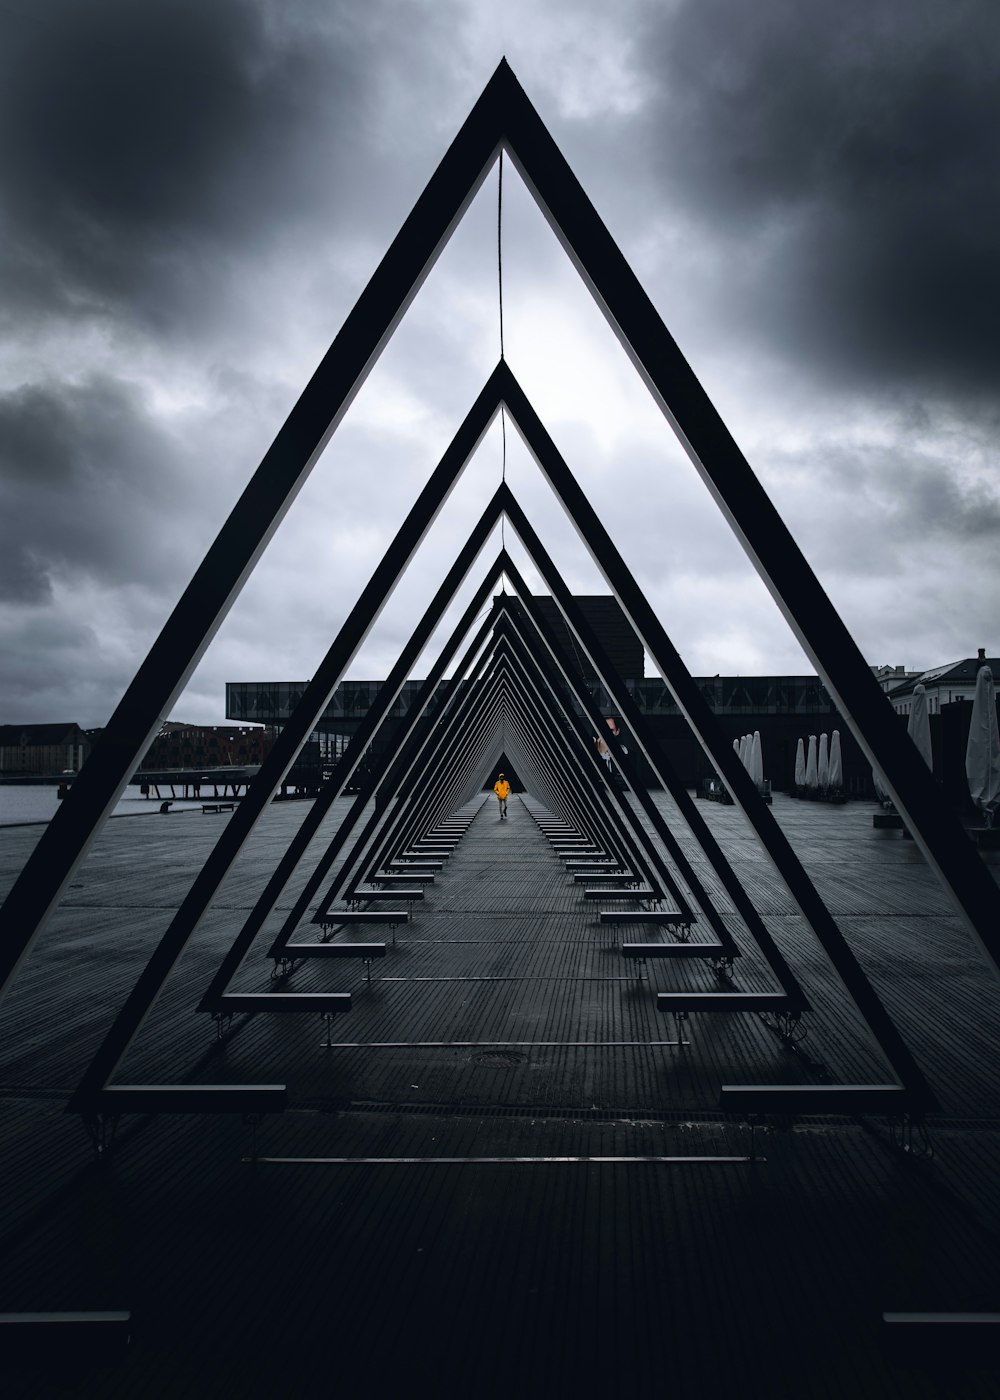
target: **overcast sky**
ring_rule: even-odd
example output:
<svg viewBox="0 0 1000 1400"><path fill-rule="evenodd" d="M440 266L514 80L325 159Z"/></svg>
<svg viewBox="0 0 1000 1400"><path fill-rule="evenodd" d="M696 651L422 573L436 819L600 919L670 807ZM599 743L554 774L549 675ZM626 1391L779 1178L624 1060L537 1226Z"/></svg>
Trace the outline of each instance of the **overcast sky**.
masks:
<svg viewBox="0 0 1000 1400"><path fill-rule="evenodd" d="M0 14L0 721L105 722L212 540L502 55L508 60L871 662L922 668L1000 646L1000 492L998 488L1000 11L993 0L753 0L621 0L617 3L427 0L1 0ZM494 170L399 328L175 708L175 719L221 722L226 680L307 678L499 356ZM648 594L692 673L799 673L811 669L509 163L504 175L504 327L507 358ZM500 475L500 429L490 433L350 673L384 676ZM510 437L506 476L577 592L606 591L523 449Z"/></svg>

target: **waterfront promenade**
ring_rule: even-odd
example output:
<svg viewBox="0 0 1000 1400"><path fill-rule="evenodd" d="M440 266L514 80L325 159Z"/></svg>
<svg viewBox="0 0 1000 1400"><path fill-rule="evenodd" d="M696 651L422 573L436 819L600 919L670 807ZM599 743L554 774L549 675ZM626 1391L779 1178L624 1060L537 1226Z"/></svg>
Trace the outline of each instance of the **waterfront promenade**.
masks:
<svg viewBox="0 0 1000 1400"><path fill-rule="evenodd" d="M302 963L281 989L352 991L352 1011L335 1019L330 1048L318 1016L237 1016L223 1040L194 1006L306 810L298 802L271 806L166 987L119 1077L129 1081L287 1083L291 1110L258 1126L252 1165L250 1129L234 1118L123 1118L111 1158L99 1164L65 1101L227 817L156 813L109 823L0 1010L3 1205L0 1310L130 1308L134 1341L120 1365L62 1373L23 1369L4 1379L4 1394L32 1396L296 1396L341 1389L352 1395L563 1396L943 1397L995 1395L996 1372L899 1364L883 1352L882 1311L1000 1308L1000 982L974 947L912 843L871 829L872 805L797 803L777 793L774 811L932 1084L942 1107L929 1126L935 1156L918 1160L893 1151L883 1124L829 1116L756 1136L760 1162L662 1159L746 1157L749 1129L716 1110L720 1083L813 1082L819 1061L841 1082L886 1080L884 1061L735 808L698 804L811 999L801 1056L791 1053L750 1013L675 1018L656 1012L655 991L718 986L703 962L623 964L620 932L605 926L516 798L501 825L492 799L475 799L473 824L367 982L360 963ZM305 863L235 979L234 990L265 991L272 985L264 952L311 866ZM42 828L0 830L0 884L6 890ZM736 990L768 990L770 974L735 918L727 919L745 955L736 963ZM723 911L731 908L679 823L673 828ZM348 807L338 801L320 834L327 841Z"/></svg>

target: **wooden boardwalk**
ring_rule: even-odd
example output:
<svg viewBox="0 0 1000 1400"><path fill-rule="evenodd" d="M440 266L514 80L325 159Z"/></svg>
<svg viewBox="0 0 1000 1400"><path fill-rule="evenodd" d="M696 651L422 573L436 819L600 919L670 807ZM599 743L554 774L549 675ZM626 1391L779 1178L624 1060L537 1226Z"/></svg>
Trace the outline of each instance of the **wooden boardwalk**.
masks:
<svg viewBox="0 0 1000 1400"><path fill-rule="evenodd" d="M339 1385L373 1397L429 1388L442 1396L662 1394L798 1397L994 1396L997 1374L954 1370L947 1377L887 1361L878 1342L884 1309L996 1310L1000 1303L1000 981L973 946L911 842L871 829L871 805L800 804L776 794L774 811L934 1087L943 1111L932 1121L933 1159L909 1160L890 1150L884 1127L843 1118L804 1119L792 1132L758 1134L762 1163L723 1162L747 1154L748 1130L716 1110L720 1083L814 1083L819 1062L839 1081L883 1081L891 1075L823 955L734 808L701 808L809 996L804 1055L794 1055L747 1012L676 1019L656 1011L656 991L720 988L704 961L624 963L619 944L670 934L606 927L517 800L502 825L490 799L367 981L359 962L312 960L275 984L265 952L311 867L296 876L233 982L233 991L352 991L354 1007L327 1032L317 1016L236 1016L223 1040L194 1006L306 809L291 803L270 807L165 989L119 1076L129 1082L287 1082L292 1109L259 1125L253 1166L248 1129L235 1120L125 1118L111 1159L99 1165L65 1101L226 819L179 813L112 820L1 1007L0 1310L130 1307L135 1341L122 1365L72 1376L16 1370L4 1394L105 1396L298 1395ZM671 823L740 946L734 988L772 991L774 980L693 841ZM41 829L0 830L0 883L7 888ZM348 809L337 802L316 842L317 855ZM338 937L358 942L377 934L352 929Z"/></svg>

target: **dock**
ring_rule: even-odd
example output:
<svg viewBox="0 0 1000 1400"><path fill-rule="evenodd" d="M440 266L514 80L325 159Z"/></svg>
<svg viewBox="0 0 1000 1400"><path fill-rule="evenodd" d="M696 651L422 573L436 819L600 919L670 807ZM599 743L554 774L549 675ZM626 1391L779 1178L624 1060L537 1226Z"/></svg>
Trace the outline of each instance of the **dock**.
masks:
<svg viewBox="0 0 1000 1400"><path fill-rule="evenodd" d="M942 1110L915 1127L851 1113L777 1114L753 1125L719 1107L722 1085L881 1084L893 1078L831 966L734 805L698 804L809 998L800 1040L786 1044L754 1010L663 1014L658 995L781 990L669 798L655 798L741 950L725 986L703 957L622 958L622 944L672 942L671 925L606 923L529 815L530 797L512 797L506 823L482 795L462 810L475 818L395 935L373 964L352 956L306 957L277 978L266 953L309 871L296 873L229 987L235 1005L256 1007L266 995L350 993L350 1011L335 1017L243 1011L222 1022L195 1007L303 816L301 804L271 804L246 845L115 1078L117 1083L286 1085L283 1114L122 1114L100 1157L66 1101L214 842L220 823L170 814L154 822L107 823L0 1008L0 1313L90 1312L131 1321L129 1342L111 1359L44 1348L0 1369L3 1396L135 1400L156 1396L400 1396L749 1397L753 1400L976 1400L996 1395L1000 1377L958 1341L937 1369L884 1337L883 1313L995 1313L1000 1302L1000 986L912 842L872 827L872 803L802 804L775 792L772 809L929 1080ZM0 886L6 892L42 828L0 829ZM315 845L329 843L351 802L335 801ZM370 935L353 925L330 937L353 945ZM291 942L316 943L316 926L305 920ZM612 909L627 909L628 890L608 889ZM996 878L1000 854L983 852Z"/></svg>

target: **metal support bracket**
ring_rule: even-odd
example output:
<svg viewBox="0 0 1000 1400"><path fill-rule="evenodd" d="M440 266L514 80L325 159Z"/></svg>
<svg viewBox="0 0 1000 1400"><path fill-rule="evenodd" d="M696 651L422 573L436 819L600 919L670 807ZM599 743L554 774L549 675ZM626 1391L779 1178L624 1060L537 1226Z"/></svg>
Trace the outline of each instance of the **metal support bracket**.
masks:
<svg viewBox="0 0 1000 1400"><path fill-rule="evenodd" d="M83 1124L94 1150L95 1158L100 1160L109 1154L114 1142L120 1115L114 1114L98 1113L90 1115L84 1115L82 1119Z"/></svg>
<svg viewBox="0 0 1000 1400"><path fill-rule="evenodd" d="M762 1012L758 1013L760 1021L773 1033L777 1035L784 1045L791 1047L796 1046L805 1036L805 1029L801 1027L801 1012Z"/></svg>
<svg viewBox="0 0 1000 1400"><path fill-rule="evenodd" d="M923 1117L905 1113L899 1117L891 1117L887 1119L890 1144L894 1150L909 1158L916 1159L931 1159L936 1154Z"/></svg>
<svg viewBox="0 0 1000 1400"><path fill-rule="evenodd" d="M216 1040L221 1041L229 1030L232 1022L233 1016L233 1012L214 1012L211 1017L215 1023L216 1029Z"/></svg>

